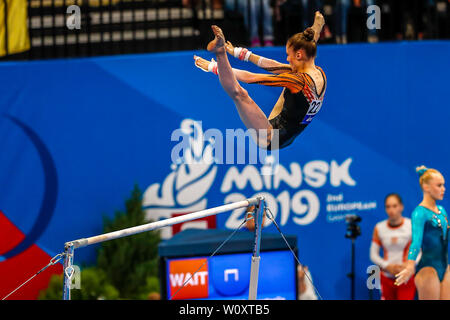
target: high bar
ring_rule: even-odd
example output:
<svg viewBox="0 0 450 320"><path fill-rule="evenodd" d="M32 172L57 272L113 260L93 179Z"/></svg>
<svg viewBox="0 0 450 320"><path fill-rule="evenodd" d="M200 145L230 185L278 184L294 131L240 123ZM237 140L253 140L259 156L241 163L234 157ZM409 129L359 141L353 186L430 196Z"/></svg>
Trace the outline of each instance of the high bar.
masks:
<svg viewBox="0 0 450 320"><path fill-rule="evenodd" d="M205 217L214 215L228 211L252 205L257 205L264 197L256 197L237 202L224 205L217 207L195 212L172 218L170 218L133 227L112 232L87 238L83 238L67 242L66 242L65 246L73 246L74 249L119 238L136 234L169 226L180 223L194 220Z"/></svg>

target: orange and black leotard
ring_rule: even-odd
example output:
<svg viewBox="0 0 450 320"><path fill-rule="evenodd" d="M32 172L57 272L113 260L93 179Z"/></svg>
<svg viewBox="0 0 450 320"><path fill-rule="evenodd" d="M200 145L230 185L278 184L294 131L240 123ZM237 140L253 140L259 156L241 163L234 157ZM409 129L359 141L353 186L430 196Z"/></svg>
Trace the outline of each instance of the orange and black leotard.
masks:
<svg viewBox="0 0 450 320"><path fill-rule="evenodd" d="M296 137L305 129L322 107L323 100L326 89L327 80L323 70L319 67L315 67L321 72L324 82L321 92L318 92L313 79L306 73L301 73L289 72L276 75L271 75L263 76L255 82L250 82L269 86L284 87L283 96L283 103L281 112L275 117L269 120L274 129L279 129L279 149L283 148L291 144Z"/></svg>

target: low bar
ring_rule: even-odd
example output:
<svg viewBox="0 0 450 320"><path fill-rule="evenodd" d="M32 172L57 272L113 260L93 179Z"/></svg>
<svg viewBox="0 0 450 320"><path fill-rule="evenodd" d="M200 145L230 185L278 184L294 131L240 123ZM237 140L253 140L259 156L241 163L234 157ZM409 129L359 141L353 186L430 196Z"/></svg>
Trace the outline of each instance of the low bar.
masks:
<svg viewBox="0 0 450 320"><path fill-rule="evenodd" d="M252 296L256 297L257 279L253 279L258 277L259 261L259 245L261 233L262 210L264 199L261 195L257 197L217 207L187 214L180 216L149 223L100 235L87 238L83 238L71 241L65 243L64 266L64 275L63 300L70 300L70 292L73 273L73 263L74 249L128 236L169 226L210 216L240 208L251 206L255 206L258 208L255 214L255 222L257 223L254 253L253 255L257 254L258 265L254 273L254 257L252 257Z"/></svg>
<svg viewBox="0 0 450 320"><path fill-rule="evenodd" d="M251 205L257 205L259 202L259 198L253 198L229 204L184 215L172 218L162 220L138 226L112 232L87 238L78 239L73 241L67 242L66 245L73 245L74 249L119 238L128 236L177 224L202 218L224 212L233 210L238 208L247 207Z"/></svg>

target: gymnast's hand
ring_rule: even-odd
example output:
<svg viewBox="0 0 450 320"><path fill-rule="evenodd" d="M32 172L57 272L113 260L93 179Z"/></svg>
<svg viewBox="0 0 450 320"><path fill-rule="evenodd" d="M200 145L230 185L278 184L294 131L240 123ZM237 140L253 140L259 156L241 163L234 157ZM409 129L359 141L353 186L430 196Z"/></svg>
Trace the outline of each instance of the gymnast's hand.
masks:
<svg viewBox="0 0 450 320"><path fill-rule="evenodd" d="M233 56L234 56L234 47L230 41L227 41L225 45L227 53Z"/></svg>
<svg viewBox="0 0 450 320"><path fill-rule="evenodd" d="M316 11L315 14L314 24L316 24L320 26L321 27L323 27L325 25L325 21L324 17L320 11Z"/></svg>
<svg viewBox="0 0 450 320"><path fill-rule="evenodd" d="M210 60L212 61L208 61L198 56L194 55L195 66L205 72L212 72L217 75L218 73L217 64L215 60L213 59Z"/></svg>
<svg viewBox="0 0 450 320"><path fill-rule="evenodd" d="M395 275L396 279L395 281L395 285L399 286L403 284L408 282L412 275L413 276L415 272L415 262L411 260L408 260L408 261L405 268L401 271Z"/></svg>
<svg viewBox="0 0 450 320"><path fill-rule="evenodd" d="M198 56L194 55L194 62L196 66L205 71L208 71L208 68L210 61L208 61Z"/></svg>

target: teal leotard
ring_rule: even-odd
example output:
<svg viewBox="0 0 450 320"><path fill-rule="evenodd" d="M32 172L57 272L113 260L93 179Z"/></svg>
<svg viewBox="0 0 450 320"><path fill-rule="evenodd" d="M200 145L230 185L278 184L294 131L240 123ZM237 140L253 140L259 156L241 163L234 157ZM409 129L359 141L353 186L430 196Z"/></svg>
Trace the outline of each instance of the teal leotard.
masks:
<svg viewBox="0 0 450 320"><path fill-rule="evenodd" d="M408 255L408 260L415 260L421 249L422 249L422 256L416 268L416 273L422 268L427 266L432 267L437 271L440 281L443 280L448 264L448 244L449 226L447 213L443 207L438 205L439 213L438 213L419 205L414 209L412 216L412 241Z"/></svg>

